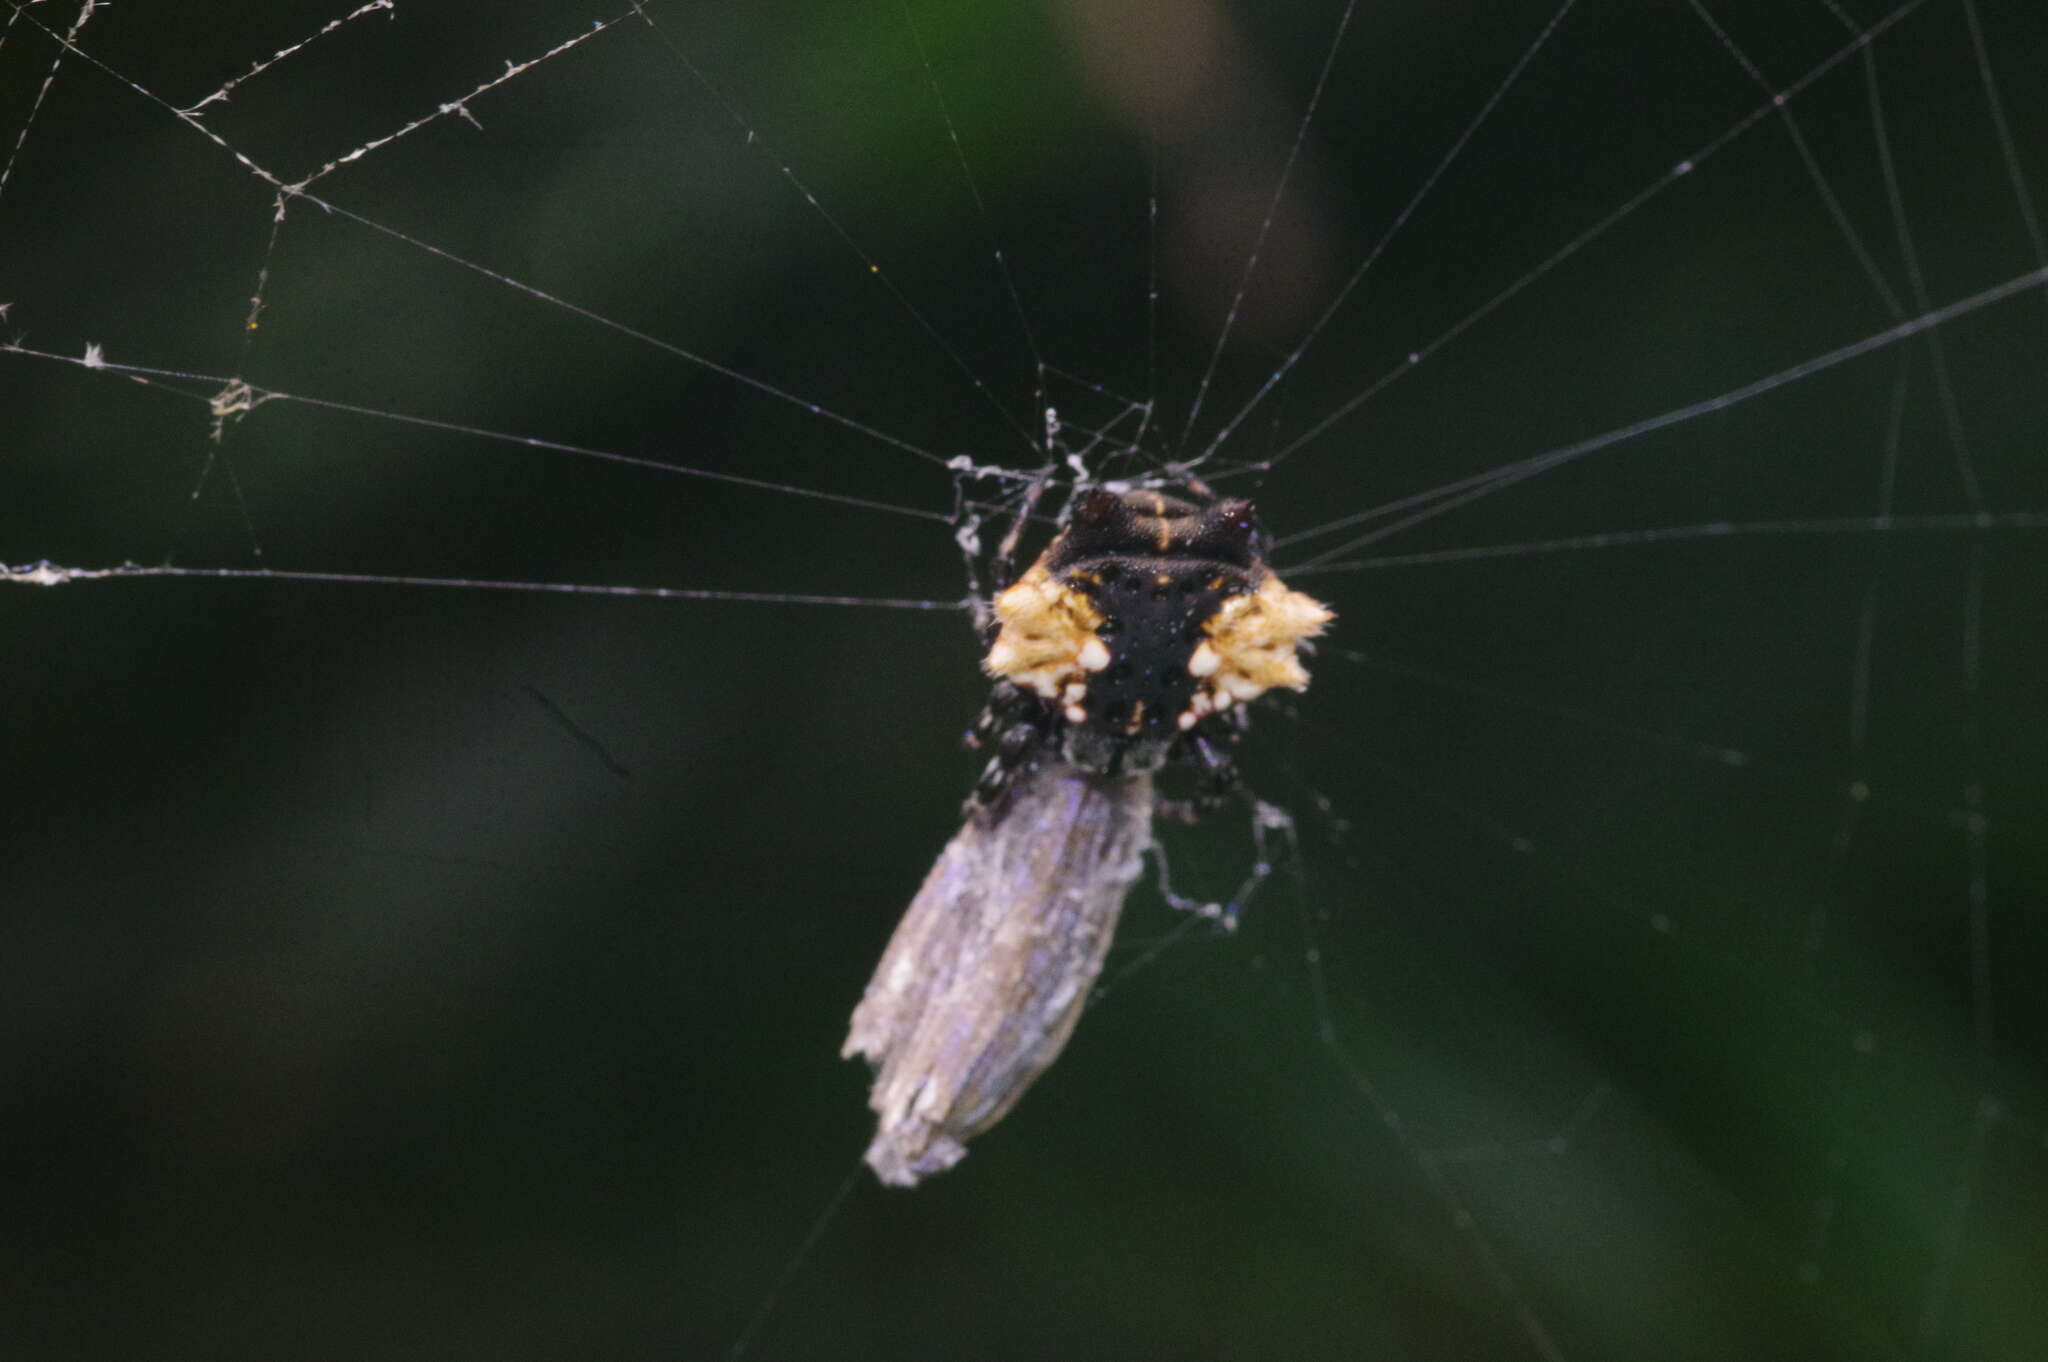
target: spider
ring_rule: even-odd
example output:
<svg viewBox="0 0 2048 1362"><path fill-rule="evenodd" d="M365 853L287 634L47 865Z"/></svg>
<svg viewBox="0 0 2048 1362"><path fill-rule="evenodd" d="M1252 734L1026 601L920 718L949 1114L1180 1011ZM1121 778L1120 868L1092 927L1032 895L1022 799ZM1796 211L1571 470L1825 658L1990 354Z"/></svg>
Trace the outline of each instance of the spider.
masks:
<svg viewBox="0 0 2048 1362"><path fill-rule="evenodd" d="M1309 680L1296 654L1331 618L1327 608L1284 585L1265 564L1266 544L1249 501L1219 498L1191 479L1192 501L1153 490L1087 491L1032 567L1013 580L1017 546L1044 483L1034 484L994 560L996 594L983 630L992 696L967 741L994 750L953 836L897 926L853 1016L842 1054L867 1056L875 1071L869 1098L878 1130L865 1158L885 1183L908 1187L964 1157L966 1141L995 1124L1059 1055L1098 979L1124 900L1152 842L1154 813L1192 821L1238 788L1229 750L1244 728L1243 705L1273 686L1301 689ZM1150 774L1174 762L1200 768L1192 798L1157 801ZM1262 839L1272 811L1255 803L1254 839Z"/></svg>
<svg viewBox="0 0 2048 1362"><path fill-rule="evenodd" d="M1271 687L1304 688L1309 680L1298 656L1332 617L1324 605L1285 586L1264 561L1267 543L1250 500L1220 497L1191 479L1192 500L1153 490L1091 491L1080 498L1069 521L1022 576L1013 578L1017 543L1034 497L1006 537L994 561L995 593L982 666L996 683L966 742L972 748L993 750L967 804L967 814L988 826L1002 818L1016 776L1050 758L1101 774L1142 774L1173 764L1193 765L1200 773L1191 799L1160 801L1159 813L1188 823L1220 806L1239 785L1231 750L1247 725L1243 706Z"/></svg>

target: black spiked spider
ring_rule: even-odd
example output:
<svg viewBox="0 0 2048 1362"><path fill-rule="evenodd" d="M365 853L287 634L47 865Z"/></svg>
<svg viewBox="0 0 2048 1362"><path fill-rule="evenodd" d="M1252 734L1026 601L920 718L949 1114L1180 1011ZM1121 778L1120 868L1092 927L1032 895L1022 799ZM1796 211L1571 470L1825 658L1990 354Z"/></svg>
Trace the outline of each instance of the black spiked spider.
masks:
<svg viewBox="0 0 2048 1362"><path fill-rule="evenodd" d="M1089 491L1032 566L1012 582L1017 542L1041 487L1033 487L994 564L996 588L983 667L996 680L989 701L966 741L992 752L968 803L969 815L989 825L1000 819L1016 776L1051 757L1098 774L1139 774L1182 763L1200 770L1193 798L1161 802L1159 812L1188 822L1219 805L1238 785L1231 750L1245 728L1243 705L1276 685L1301 690L1309 680L1296 654L1331 618L1323 605L1286 587L1265 563L1267 540L1247 499L1218 498L1199 482L1188 484L1196 501L1154 490Z"/></svg>

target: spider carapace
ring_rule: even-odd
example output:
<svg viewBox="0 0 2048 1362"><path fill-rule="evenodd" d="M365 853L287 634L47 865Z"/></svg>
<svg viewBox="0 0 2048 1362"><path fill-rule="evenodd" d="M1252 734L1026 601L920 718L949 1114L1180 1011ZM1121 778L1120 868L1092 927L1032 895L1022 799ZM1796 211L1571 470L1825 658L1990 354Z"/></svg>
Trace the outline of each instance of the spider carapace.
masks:
<svg viewBox="0 0 2048 1362"><path fill-rule="evenodd" d="M1049 756L1104 774L1142 773L1185 760L1203 771L1194 800L1162 804L1162 812L1190 817L1219 802L1235 783L1229 748L1243 728L1242 706L1273 687L1301 690L1309 681L1298 654L1332 617L1326 606L1285 586L1265 563L1266 540L1248 500L1210 498L1199 503L1151 490L1097 491L1088 493L1034 564L994 600L994 636L982 665L997 684L969 742L994 749L969 806L982 818L1001 817L1005 793L1017 772Z"/></svg>

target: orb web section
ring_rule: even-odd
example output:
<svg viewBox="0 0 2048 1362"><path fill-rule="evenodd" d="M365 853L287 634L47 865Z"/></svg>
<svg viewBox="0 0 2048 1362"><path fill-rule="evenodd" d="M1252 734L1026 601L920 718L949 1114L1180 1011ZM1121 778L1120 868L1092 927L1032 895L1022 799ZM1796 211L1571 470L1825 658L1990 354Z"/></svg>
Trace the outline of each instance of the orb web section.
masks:
<svg viewBox="0 0 2048 1362"><path fill-rule="evenodd" d="M18 687L5 734L17 799L0 886L20 1046L8 1089L28 1162L17 1352L283 1355L315 1328L340 1352L520 1355L561 1334L606 1351L725 1352L764 1356L1009 1348L1019 1354L1550 1356L2038 1356L2048 1325L2025 1286L2043 1205L2041 719L2048 263L2040 222L2048 32L2019 0L1368 8L827 6L808 12L664 6L227 5L187 14L43 0L0 10L0 590ZM1306 696L1260 717L1245 774L1274 819L1162 833L1171 875L1133 890L1094 1005L1050 1079L910 1204L844 1181L867 1137L859 1071L834 1055L876 949L956 819L975 766L956 746L983 692L967 599L1032 486L1160 482L1189 471L1260 506L1280 574L1341 613Z"/></svg>

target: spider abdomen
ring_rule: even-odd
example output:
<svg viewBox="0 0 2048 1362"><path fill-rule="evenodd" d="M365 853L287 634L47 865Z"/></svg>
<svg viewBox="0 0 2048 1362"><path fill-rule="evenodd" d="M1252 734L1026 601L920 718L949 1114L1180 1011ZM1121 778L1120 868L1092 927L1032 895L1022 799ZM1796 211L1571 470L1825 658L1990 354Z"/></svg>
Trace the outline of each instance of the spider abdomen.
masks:
<svg viewBox="0 0 2048 1362"><path fill-rule="evenodd" d="M1249 502L1233 498L1200 505L1152 491L1113 493L1091 492L1033 566L994 602L1000 630L984 661L985 670L1038 697L1065 758L1087 769L1107 773L1151 771L1168 762L1195 727L1276 685L1301 689L1308 681L1295 653L1300 641L1320 632L1330 615L1320 604L1285 587L1264 563L1264 543Z"/></svg>

